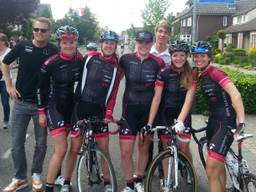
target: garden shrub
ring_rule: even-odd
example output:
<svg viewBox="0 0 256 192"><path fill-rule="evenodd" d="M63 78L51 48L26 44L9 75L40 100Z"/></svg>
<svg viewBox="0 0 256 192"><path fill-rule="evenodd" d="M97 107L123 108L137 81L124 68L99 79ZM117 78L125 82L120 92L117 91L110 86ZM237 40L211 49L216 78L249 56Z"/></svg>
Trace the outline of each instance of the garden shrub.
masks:
<svg viewBox="0 0 256 192"><path fill-rule="evenodd" d="M236 48L232 50L233 54L236 56L246 56L246 51L244 49Z"/></svg>
<svg viewBox="0 0 256 192"><path fill-rule="evenodd" d="M249 56L256 56L256 47L254 48L249 48L248 53Z"/></svg>

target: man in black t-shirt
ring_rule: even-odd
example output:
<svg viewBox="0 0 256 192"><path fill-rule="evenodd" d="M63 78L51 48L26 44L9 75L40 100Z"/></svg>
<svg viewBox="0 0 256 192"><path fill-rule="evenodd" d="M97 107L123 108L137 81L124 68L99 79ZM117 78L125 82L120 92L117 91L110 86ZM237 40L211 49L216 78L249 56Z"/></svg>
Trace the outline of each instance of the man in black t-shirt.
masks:
<svg viewBox="0 0 256 192"><path fill-rule="evenodd" d="M41 128L39 125L37 107L37 93L38 79L41 67L45 60L58 52L56 47L48 42L49 37L51 33L51 23L47 18L39 17L33 23L33 33L34 39L31 41L23 41L17 44L4 58L2 62L2 69L6 82L7 90L10 96L14 101L11 124L12 128L12 154L15 171L14 177L11 182L3 191L6 192L14 192L28 186L27 173L27 165L25 153L25 139L28 125L31 118L33 119L36 144L34 154L31 171L32 177L32 190L35 192L42 191L43 185L40 176L46 152L46 147L47 129ZM9 66L15 59L19 59L18 73L17 76L16 85L13 85L10 75L10 70Z"/></svg>

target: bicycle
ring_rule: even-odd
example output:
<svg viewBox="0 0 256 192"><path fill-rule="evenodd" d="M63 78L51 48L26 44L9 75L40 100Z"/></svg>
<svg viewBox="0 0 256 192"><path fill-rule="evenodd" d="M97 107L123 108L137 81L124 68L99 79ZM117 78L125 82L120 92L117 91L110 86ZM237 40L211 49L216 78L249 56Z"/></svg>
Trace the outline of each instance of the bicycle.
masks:
<svg viewBox="0 0 256 192"><path fill-rule="evenodd" d="M164 129L167 131L169 131L172 136L171 144L163 151L156 156L153 160L148 169L145 182L145 192L154 192L158 191L167 192L179 191L190 192L197 192L197 181L195 172L193 166L188 157L177 149L177 144L176 133L170 127L162 126L157 126L151 129L152 133L153 132L160 129ZM162 164L164 168L164 179L158 172L158 167Z"/></svg>
<svg viewBox="0 0 256 192"><path fill-rule="evenodd" d="M237 154L231 147L229 150L227 156L229 159L225 161L226 173L227 171L229 177L228 179L231 183L231 187L224 190L228 191L239 192L239 191L244 192L255 192L256 190L256 175L250 172L247 162L243 157L242 152L242 145L245 140L249 138L254 137L250 134L244 134L239 136L236 140L237 144ZM190 128L189 132L191 133L194 139L198 146L198 150L200 159L204 167L205 168L206 168L206 164L205 160L204 149L206 146L207 142L207 138L204 136L199 139L197 138L196 133L199 133L204 131L208 128L207 127L203 127L205 128L196 129ZM229 163L231 162L229 161L233 161L233 165Z"/></svg>
<svg viewBox="0 0 256 192"><path fill-rule="evenodd" d="M83 120L78 122L78 126L83 133L83 141L79 155L80 155L77 165L76 170L76 188L78 192L92 191L96 192L103 191L103 174L100 160L101 161L104 161L108 169L109 173L109 180L111 188L111 192L117 192L117 183L114 168L112 163L109 157L100 150L97 146L95 136L93 130L93 125L104 126L104 122L95 117ZM110 132L110 134L116 134L117 130L113 132Z"/></svg>

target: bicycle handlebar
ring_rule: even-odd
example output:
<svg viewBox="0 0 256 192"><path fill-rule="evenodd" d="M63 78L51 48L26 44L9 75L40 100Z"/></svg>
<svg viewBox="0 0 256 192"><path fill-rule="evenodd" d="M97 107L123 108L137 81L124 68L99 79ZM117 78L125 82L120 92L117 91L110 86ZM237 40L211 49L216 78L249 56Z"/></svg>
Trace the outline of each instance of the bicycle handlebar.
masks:
<svg viewBox="0 0 256 192"><path fill-rule="evenodd" d="M120 124L118 120L112 119L113 120L107 123L103 120L96 118L89 118L87 119L83 119L78 121L77 124L79 128L83 128L88 125L97 124L101 125L112 124L112 123L116 125L117 128L113 131L109 130L109 134L114 135L118 133L120 128Z"/></svg>

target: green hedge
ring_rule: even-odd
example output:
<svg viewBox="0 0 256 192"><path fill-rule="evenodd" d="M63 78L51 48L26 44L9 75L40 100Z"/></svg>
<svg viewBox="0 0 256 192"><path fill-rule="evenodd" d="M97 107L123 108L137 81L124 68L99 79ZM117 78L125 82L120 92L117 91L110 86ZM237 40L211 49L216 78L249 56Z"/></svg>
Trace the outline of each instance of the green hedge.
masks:
<svg viewBox="0 0 256 192"><path fill-rule="evenodd" d="M232 80L233 82L240 92L242 96L245 109L246 114L256 114L256 77L255 75L251 75L240 72L241 71L232 70L226 67L223 67L222 70L226 72ZM196 113L198 113L207 114L208 108L205 100L202 95L201 88L198 88L196 92L196 100L194 108L195 106Z"/></svg>

